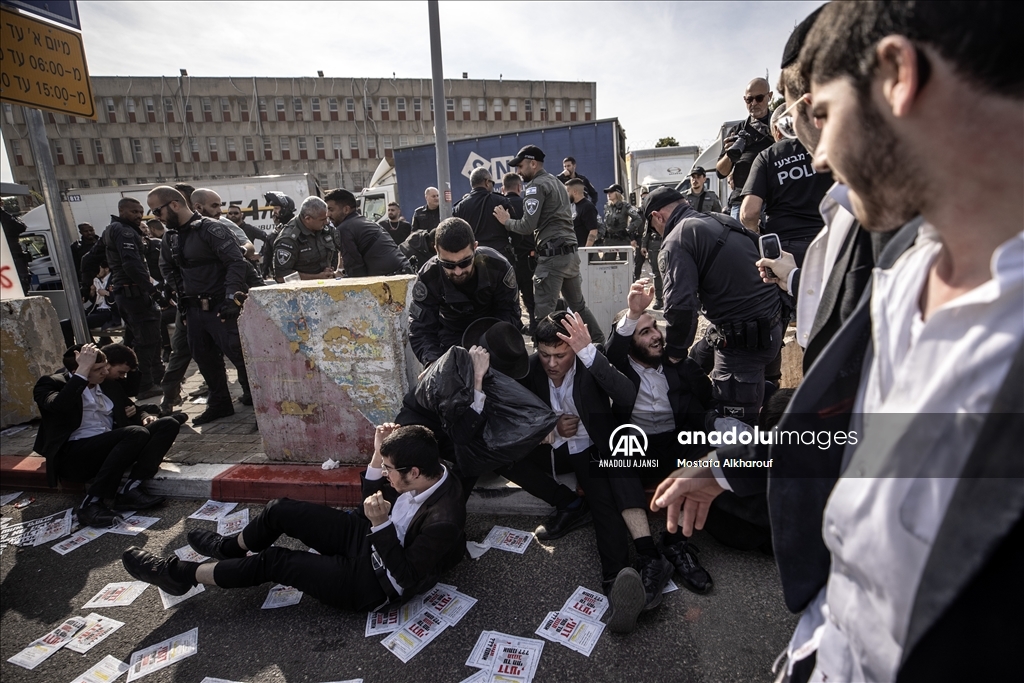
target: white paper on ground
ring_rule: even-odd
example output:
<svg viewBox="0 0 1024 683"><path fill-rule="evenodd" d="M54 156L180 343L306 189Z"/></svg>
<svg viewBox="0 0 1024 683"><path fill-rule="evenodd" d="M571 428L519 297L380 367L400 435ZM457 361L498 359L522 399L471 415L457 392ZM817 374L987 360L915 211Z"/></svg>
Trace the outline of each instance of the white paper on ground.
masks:
<svg viewBox="0 0 1024 683"><path fill-rule="evenodd" d="M447 623L427 610L423 610L401 628L380 642L404 663L406 663L442 632L448 625Z"/></svg>
<svg viewBox="0 0 1024 683"><path fill-rule="evenodd" d="M499 644L508 644L525 647L536 647L543 648L543 640L522 638L495 631L483 631L474 646L469 657L466 662L467 666L483 669L489 671Z"/></svg>
<svg viewBox="0 0 1024 683"><path fill-rule="evenodd" d="M523 554L534 537L533 533L509 528L501 526L494 526L483 543L493 548L513 552L519 554Z"/></svg>
<svg viewBox="0 0 1024 683"><path fill-rule="evenodd" d="M72 683L109 683L115 680L129 668L129 665L112 656L108 655L102 660L87 671L75 679Z"/></svg>
<svg viewBox="0 0 1024 683"><path fill-rule="evenodd" d="M4 526L0 532L0 543L7 545L18 545L24 547L33 546L59 539L71 532L72 508L41 518L22 522L18 524L9 524Z"/></svg>
<svg viewBox="0 0 1024 683"><path fill-rule="evenodd" d="M601 593L580 586L564 604L562 608L562 612L577 612L585 618L599 622L609 606L608 598Z"/></svg>
<svg viewBox="0 0 1024 683"><path fill-rule="evenodd" d="M52 546L50 548L62 556L105 534L107 529L95 529L91 527L85 527L76 532L66 539Z"/></svg>
<svg viewBox="0 0 1024 683"><path fill-rule="evenodd" d="M158 588L164 611L194 596L205 591L205 586L201 583L194 586L187 592L180 596L174 596Z"/></svg>
<svg viewBox="0 0 1024 683"><path fill-rule="evenodd" d="M187 545L175 550L174 552L180 560L184 561L201 563L211 558L200 554L190 547Z"/></svg>
<svg viewBox="0 0 1024 683"><path fill-rule="evenodd" d="M671 578L663 589L662 594L666 594L678 590L678 587Z"/></svg>
<svg viewBox="0 0 1024 683"><path fill-rule="evenodd" d="M478 600L446 586L436 585L423 596L423 605L450 625L456 625Z"/></svg>
<svg viewBox="0 0 1024 683"><path fill-rule="evenodd" d="M130 666L127 680L131 682L153 672L169 666L197 653L198 635L198 627L151 646L135 652L131 655Z"/></svg>
<svg viewBox="0 0 1024 683"><path fill-rule="evenodd" d="M131 515L119 520L111 527L106 532L121 535L135 536L142 531L150 527L160 520L159 518L135 515Z"/></svg>
<svg viewBox="0 0 1024 683"><path fill-rule="evenodd" d="M86 624L86 619L79 617L72 617L42 637L35 640L20 652L11 657L7 661L27 669L32 670L40 663L66 645Z"/></svg>
<svg viewBox="0 0 1024 683"><path fill-rule="evenodd" d="M277 584L271 588L262 606L262 609L274 609L298 604L303 596L303 592L289 586L285 586L281 584Z"/></svg>
<svg viewBox="0 0 1024 683"><path fill-rule="evenodd" d="M491 681L498 681L512 683L529 683L535 676L543 649L543 643L536 645L503 643L499 642L489 669Z"/></svg>
<svg viewBox="0 0 1024 683"><path fill-rule="evenodd" d="M209 521L217 521L227 515L237 506L238 502L221 502L212 500L208 500L202 507L187 517L190 519Z"/></svg>
<svg viewBox="0 0 1024 683"><path fill-rule="evenodd" d="M17 499L17 498L23 494L22 490L14 493L7 494L0 496L0 506L5 506Z"/></svg>
<svg viewBox="0 0 1024 683"><path fill-rule="evenodd" d="M84 627L65 647L69 650L83 654L105 639L115 631L124 625L124 623L92 612L86 618L86 623Z"/></svg>
<svg viewBox="0 0 1024 683"><path fill-rule="evenodd" d="M195 405L206 405L208 402L208 396L202 396L200 397L196 397L190 402Z"/></svg>
<svg viewBox="0 0 1024 683"><path fill-rule="evenodd" d="M561 644L589 657L604 629L605 624L581 618L580 613L560 612L550 612L535 632L544 638Z"/></svg>
<svg viewBox="0 0 1024 683"><path fill-rule="evenodd" d="M473 541L467 541L466 546L471 559L475 560L478 559L490 549L490 546L484 543L480 543Z"/></svg>
<svg viewBox="0 0 1024 683"><path fill-rule="evenodd" d="M143 593L150 584L139 581L119 582L108 584L95 595L84 605L82 609L122 606L128 606Z"/></svg>
<svg viewBox="0 0 1024 683"><path fill-rule="evenodd" d="M217 533L222 536L232 536L240 533L249 522L249 509L243 509L226 516L218 520Z"/></svg>
<svg viewBox="0 0 1024 683"><path fill-rule="evenodd" d="M490 672L487 670L480 670L467 678L463 679L460 683L490 683L491 679Z"/></svg>
<svg viewBox="0 0 1024 683"><path fill-rule="evenodd" d="M423 609L422 596L415 596L402 605L368 613L364 636L368 637L392 633L397 630Z"/></svg>

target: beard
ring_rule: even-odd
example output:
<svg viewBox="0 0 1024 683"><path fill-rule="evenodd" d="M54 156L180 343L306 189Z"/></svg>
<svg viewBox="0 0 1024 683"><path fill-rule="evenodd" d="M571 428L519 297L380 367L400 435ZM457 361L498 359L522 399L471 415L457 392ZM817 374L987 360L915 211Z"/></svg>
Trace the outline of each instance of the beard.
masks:
<svg viewBox="0 0 1024 683"><path fill-rule="evenodd" d="M178 230L181 226L181 222L176 213L170 213L165 223L166 229L171 230Z"/></svg>
<svg viewBox="0 0 1024 683"><path fill-rule="evenodd" d="M662 363L664 344L663 343L654 351L647 347L641 347L632 337L630 341L629 354L635 359L641 363L656 368Z"/></svg>

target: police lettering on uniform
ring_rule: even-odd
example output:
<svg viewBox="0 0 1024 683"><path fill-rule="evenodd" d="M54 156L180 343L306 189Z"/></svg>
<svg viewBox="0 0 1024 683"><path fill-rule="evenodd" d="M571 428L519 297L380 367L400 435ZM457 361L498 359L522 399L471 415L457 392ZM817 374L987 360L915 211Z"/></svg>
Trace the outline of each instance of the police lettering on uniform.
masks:
<svg viewBox="0 0 1024 683"><path fill-rule="evenodd" d="M200 425L234 413L222 356L227 356L236 367L243 392L242 401L251 404L251 395L242 353L237 322L241 304L240 293L246 292L246 264L234 238L222 223L190 211L179 191L167 186L160 186L148 193L147 202L154 216L164 221L168 229L162 245L161 269L178 294L179 309L188 334L188 346L209 388L207 408L192 424Z"/></svg>
<svg viewBox="0 0 1024 683"><path fill-rule="evenodd" d="M534 276L535 315L538 321L555 310L559 294L563 297L569 309L580 313L589 328L592 339L598 344L604 341L602 327L587 307L583 294L577 241L573 225L569 197L560 182L543 168L545 155L540 148L528 144L509 163L528 184L525 190L523 205L524 213L521 219L512 219L508 211L500 206L494 208L494 216L511 232L534 235L538 260Z"/></svg>
<svg viewBox="0 0 1024 683"><path fill-rule="evenodd" d="M759 257L755 234L724 214L701 214L695 211L676 190L662 186L651 192L644 201L643 212L649 223L663 238L659 261L665 288L666 352L675 363L685 358L695 334L698 312L701 308L713 327L709 332L708 342L714 347L713 394L721 414L739 419L753 425L756 421L764 393L764 369L780 351L782 343L781 304L778 289L764 283L753 265Z"/></svg>
<svg viewBox="0 0 1024 683"><path fill-rule="evenodd" d="M328 224L328 205L318 197L308 197L303 201L298 214L281 231L274 244L274 261L275 277L278 282L283 282L285 276L298 272L301 279L314 279L333 278L338 265L338 256L340 245L336 230Z"/></svg>
<svg viewBox="0 0 1024 683"><path fill-rule="evenodd" d="M342 188L327 191L325 197L328 215L337 232L338 240L345 277L385 276L403 274L411 274L415 272L408 260L386 229L364 217L358 209L358 204L354 194Z"/></svg>
<svg viewBox="0 0 1024 683"><path fill-rule="evenodd" d="M431 363L453 346L460 344L465 331L471 323L481 318L495 318L521 329L521 312L517 285L513 267L505 257L493 249L476 245L471 227L465 220L454 217L445 220L437 227L435 246L437 254L426 262L419 271L413 290L413 303L410 309L410 344L415 355L425 365Z"/></svg>

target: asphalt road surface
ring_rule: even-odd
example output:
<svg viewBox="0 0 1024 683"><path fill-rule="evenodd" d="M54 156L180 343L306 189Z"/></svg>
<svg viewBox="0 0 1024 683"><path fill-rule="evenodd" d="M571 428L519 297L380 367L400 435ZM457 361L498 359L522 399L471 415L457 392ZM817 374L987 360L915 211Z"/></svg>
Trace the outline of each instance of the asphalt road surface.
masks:
<svg viewBox="0 0 1024 683"><path fill-rule="evenodd" d="M1 557L0 678L6 683L63 683L72 681L109 654L127 663L133 652L198 627L198 654L143 678L146 683L168 682L199 683L206 676L241 682L389 681L460 681L477 671L464 664L482 629L531 638L547 612L557 610L579 585L600 590L600 577L592 526L550 543L532 542L523 556L492 549L477 561L465 560L444 579L478 601L468 614L405 665L380 644L381 637L364 638L365 614L342 613L305 595L298 605L270 610L260 609L271 585L229 591L213 587L165 611L156 588L151 586L130 606L94 610L81 607L107 583L132 580L120 563L121 552L133 544L164 556L187 544L186 531L195 528L215 529L215 523L185 519L205 501L175 500L147 514L161 520L135 537L107 534L63 556L50 549L57 541L30 548L7 547ZM731 551L700 532L694 539L715 582L714 592L703 597L681 589L667 595L661 607L641 617L637 632L626 636L604 632L590 657L546 641L535 681L658 683L672 681L771 681L770 664L785 645L797 620L784 605L774 561L762 554ZM126 624L84 655L61 649L31 672L5 661L70 617L96 611ZM5 505L1 513L17 522L39 518L76 505L78 496L35 492L36 501L21 511ZM538 518L470 515L467 530L468 539L481 541L494 524L532 531ZM279 545L302 548L297 542L281 538ZM261 507L241 504L255 514Z"/></svg>

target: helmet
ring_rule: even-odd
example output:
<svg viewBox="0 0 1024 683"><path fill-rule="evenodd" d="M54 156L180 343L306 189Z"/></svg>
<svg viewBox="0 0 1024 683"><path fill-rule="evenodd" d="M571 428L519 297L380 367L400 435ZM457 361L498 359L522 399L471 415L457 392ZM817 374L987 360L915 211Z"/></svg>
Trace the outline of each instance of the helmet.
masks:
<svg viewBox="0 0 1024 683"><path fill-rule="evenodd" d="M295 203L291 198L283 193L276 191L272 191L265 194L265 200L268 205L280 207L278 218L282 223L288 222L295 214Z"/></svg>

